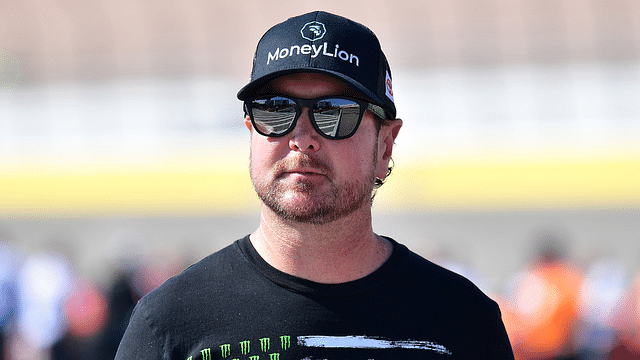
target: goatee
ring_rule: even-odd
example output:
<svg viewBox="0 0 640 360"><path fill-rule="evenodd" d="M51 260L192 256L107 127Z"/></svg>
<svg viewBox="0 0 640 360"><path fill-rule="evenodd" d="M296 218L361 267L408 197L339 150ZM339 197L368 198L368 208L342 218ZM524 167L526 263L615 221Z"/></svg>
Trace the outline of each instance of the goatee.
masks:
<svg viewBox="0 0 640 360"><path fill-rule="evenodd" d="M338 183L330 165L318 159L302 153L293 158L286 158L278 161L275 165L269 179L257 180L251 170L251 178L257 194L264 204L278 215L284 219L307 224L322 225L332 222L350 214L366 205L371 206L371 198L374 187L375 173L373 164L366 177L360 179L352 178ZM322 183L300 180L293 183L286 181L286 172L292 169L312 169L327 178Z"/></svg>

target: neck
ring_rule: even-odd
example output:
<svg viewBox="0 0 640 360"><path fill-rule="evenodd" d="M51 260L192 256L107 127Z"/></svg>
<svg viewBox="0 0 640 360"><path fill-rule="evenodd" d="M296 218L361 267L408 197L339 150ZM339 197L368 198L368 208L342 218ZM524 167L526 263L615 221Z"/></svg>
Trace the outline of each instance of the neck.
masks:
<svg viewBox="0 0 640 360"><path fill-rule="evenodd" d="M362 209L350 215L327 224L318 225L301 223L284 219L263 205L259 228L250 236L251 242L259 254L271 265L283 272L302 278L321 283L339 283L351 281L364 277L374 271L388 259L392 250L392 244L373 233L370 209Z"/></svg>

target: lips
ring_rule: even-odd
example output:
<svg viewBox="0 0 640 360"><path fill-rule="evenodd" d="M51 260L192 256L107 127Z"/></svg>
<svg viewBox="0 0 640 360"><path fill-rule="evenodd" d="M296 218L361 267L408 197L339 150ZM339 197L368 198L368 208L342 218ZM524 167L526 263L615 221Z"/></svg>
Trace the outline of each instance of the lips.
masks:
<svg viewBox="0 0 640 360"><path fill-rule="evenodd" d="M316 170L308 169L291 169L293 170L288 170L282 173L280 176L281 179L287 179L290 181L306 183L316 183L322 181L327 178L324 174Z"/></svg>
<svg viewBox="0 0 640 360"><path fill-rule="evenodd" d="M285 170L284 173L287 174L297 174L313 176L314 175L324 175L320 170L314 169L293 169L289 170Z"/></svg>
<svg viewBox="0 0 640 360"><path fill-rule="evenodd" d="M322 162L308 156L302 156L304 157L288 158L282 160L276 164L276 173L279 177L289 175L297 175L305 177L313 177L322 176L330 178L331 174L330 168Z"/></svg>

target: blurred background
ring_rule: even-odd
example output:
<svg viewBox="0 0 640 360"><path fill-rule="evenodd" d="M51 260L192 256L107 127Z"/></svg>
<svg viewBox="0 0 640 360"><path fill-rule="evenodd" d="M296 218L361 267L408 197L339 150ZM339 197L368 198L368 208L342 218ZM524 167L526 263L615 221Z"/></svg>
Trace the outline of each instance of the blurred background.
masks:
<svg viewBox="0 0 640 360"><path fill-rule="evenodd" d="M518 359L640 359L640 2L633 0L527 0L323 1L321 5L311 1L119 0L2 0L0 4L0 349L3 359L112 359L134 303L170 276L257 228L259 204L248 178L248 137L236 91L248 81L255 45L270 26L307 11L327 10L363 23L377 33L392 68L398 115L405 124L396 142L394 174L378 193L374 207L374 230L402 242L429 259L468 277L499 303Z"/></svg>

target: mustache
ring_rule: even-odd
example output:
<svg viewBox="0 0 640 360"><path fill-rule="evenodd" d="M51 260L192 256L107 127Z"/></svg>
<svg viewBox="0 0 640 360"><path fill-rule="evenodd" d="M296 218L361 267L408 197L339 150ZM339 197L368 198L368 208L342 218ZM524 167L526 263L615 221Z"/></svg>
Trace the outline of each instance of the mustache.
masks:
<svg viewBox="0 0 640 360"><path fill-rule="evenodd" d="M330 165L325 162L321 160L308 155L309 154L301 154L294 157L286 158L278 161L275 165L275 172L278 177L291 170L296 169L303 168L308 169L315 170L321 173L330 178L334 175Z"/></svg>

